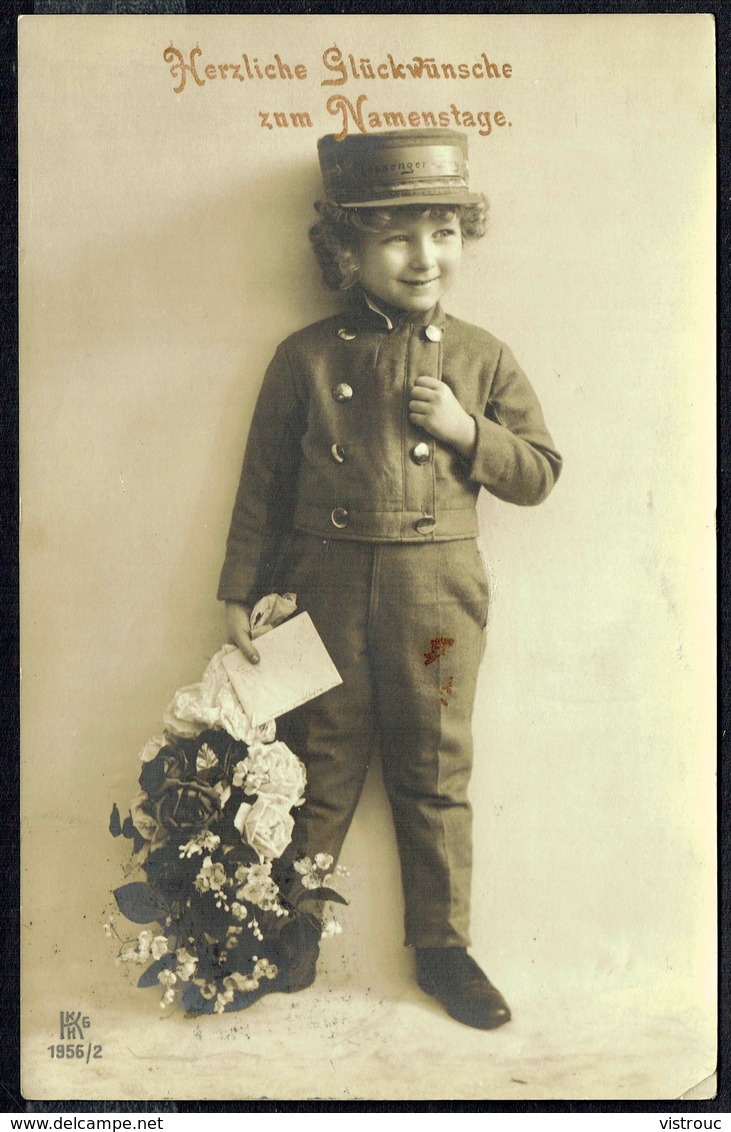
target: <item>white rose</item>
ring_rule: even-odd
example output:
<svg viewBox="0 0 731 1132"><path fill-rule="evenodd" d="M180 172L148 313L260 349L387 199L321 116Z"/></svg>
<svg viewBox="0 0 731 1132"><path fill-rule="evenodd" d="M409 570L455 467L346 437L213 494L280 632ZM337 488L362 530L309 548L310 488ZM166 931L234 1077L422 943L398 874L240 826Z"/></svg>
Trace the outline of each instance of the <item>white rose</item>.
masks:
<svg viewBox="0 0 731 1132"><path fill-rule="evenodd" d="M301 805L304 800L304 792L306 784L306 776L304 764L283 742L277 741L269 744L255 743L250 746L244 763L247 773L244 787L248 792L270 795L277 795L288 800L290 805Z"/></svg>
<svg viewBox="0 0 731 1132"><path fill-rule="evenodd" d="M242 803L234 819L234 825L248 843L263 858L271 860L280 857L291 841L294 825L294 821L283 799L262 794L253 805Z"/></svg>

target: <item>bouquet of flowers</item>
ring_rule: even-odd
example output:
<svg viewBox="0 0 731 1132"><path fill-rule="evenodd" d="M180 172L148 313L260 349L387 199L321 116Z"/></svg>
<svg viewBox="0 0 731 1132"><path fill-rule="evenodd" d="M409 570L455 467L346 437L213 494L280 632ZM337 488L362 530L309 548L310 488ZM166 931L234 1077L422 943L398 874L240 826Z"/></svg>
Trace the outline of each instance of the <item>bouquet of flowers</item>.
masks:
<svg viewBox="0 0 731 1132"><path fill-rule="evenodd" d="M291 812L304 802L306 779L304 764L284 743L275 739L274 723L252 729L230 684L221 659L234 646L225 646L210 662L201 684L179 689L164 716L165 734L149 741L141 753L140 792L133 798L124 822L115 804L110 821L110 833L132 840L132 863L145 877L118 887L113 894L122 916L143 928L134 937L123 939L112 915L104 930L120 939L119 961L146 965L137 985L162 988L161 1005L164 1009L180 997L189 1015L244 1009L270 990L293 992L313 983L321 938L341 931L326 902L347 902L329 886L334 875L344 872L328 853L297 859L292 845L296 818Z"/></svg>

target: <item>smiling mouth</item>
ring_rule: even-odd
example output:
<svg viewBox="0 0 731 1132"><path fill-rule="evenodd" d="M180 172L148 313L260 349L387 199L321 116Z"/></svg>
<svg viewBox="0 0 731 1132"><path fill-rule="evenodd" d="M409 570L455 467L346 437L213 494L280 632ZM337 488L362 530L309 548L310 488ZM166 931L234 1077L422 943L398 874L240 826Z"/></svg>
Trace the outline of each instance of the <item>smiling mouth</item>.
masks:
<svg viewBox="0 0 731 1132"><path fill-rule="evenodd" d="M427 280L411 280L405 279L401 281L405 285L413 287L424 287L436 282L439 277L435 277Z"/></svg>

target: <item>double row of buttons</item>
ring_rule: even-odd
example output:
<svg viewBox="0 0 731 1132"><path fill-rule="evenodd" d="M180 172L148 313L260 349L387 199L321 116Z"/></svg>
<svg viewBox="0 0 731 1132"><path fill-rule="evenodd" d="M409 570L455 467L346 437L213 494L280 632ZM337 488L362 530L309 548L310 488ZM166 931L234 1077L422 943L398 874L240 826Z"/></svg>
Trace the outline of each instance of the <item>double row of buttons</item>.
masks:
<svg viewBox="0 0 731 1132"><path fill-rule="evenodd" d="M410 451L410 456L415 465L424 465L430 460L431 452L427 442L417 442ZM350 523L350 512L345 507L335 507L331 513L331 522L337 529L345 529ZM331 390L334 400L339 403L349 402L353 396L353 388L348 383L340 383ZM436 520L433 516L423 515L413 524L419 534L430 534L436 528ZM423 329L426 339L435 343L441 341L444 332L438 327L430 323ZM331 454L336 463L343 463L346 457L344 448L336 443L331 446ZM356 339L356 332L344 326L338 330L338 337L345 341Z"/></svg>
<svg viewBox="0 0 731 1132"><path fill-rule="evenodd" d="M423 331L424 335L427 340L434 343L441 341L443 337L443 332L441 328L433 324L428 324ZM356 332L348 327L341 327L337 332L339 338L344 341L351 341L357 337Z"/></svg>
<svg viewBox="0 0 731 1132"><path fill-rule="evenodd" d="M411 448L410 455L413 462L418 465L422 465L428 462L430 458L430 448L426 442L419 442ZM348 383L340 383L332 389L332 396L337 403L347 403L353 398L353 388ZM345 451L340 444L335 443L331 447L331 455L336 462L341 463L345 461Z"/></svg>
<svg viewBox="0 0 731 1132"><path fill-rule="evenodd" d="M331 513L331 521L334 526L339 529L343 529L348 526L351 518L349 511L343 507L335 507ZM423 515L414 523L414 527L417 532L424 535L432 533L436 526L436 520L433 516L427 515Z"/></svg>
<svg viewBox="0 0 731 1132"><path fill-rule="evenodd" d="M426 442L420 442L413 446L410 452L410 456L413 462L417 465L424 465L429 461L431 454L429 446ZM346 458L345 450L342 445L335 443L331 446L331 455L334 461L340 464L344 462Z"/></svg>

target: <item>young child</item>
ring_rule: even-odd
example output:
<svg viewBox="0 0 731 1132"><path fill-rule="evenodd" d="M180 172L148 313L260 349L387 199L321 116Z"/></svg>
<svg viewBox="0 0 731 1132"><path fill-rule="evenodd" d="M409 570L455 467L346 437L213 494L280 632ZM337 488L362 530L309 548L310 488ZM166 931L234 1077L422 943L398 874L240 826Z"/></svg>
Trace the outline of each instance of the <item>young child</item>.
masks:
<svg viewBox="0 0 731 1132"><path fill-rule="evenodd" d="M326 199L316 205L321 218L309 233L327 285L348 294L345 312L296 332L280 345L266 374L253 418L219 586L231 638L254 664L259 659L250 637L249 611L259 596L277 589L296 592L299 608L309 612L344 682L287 718L285 739L307 765L307 802L298 815L298 852L339 854L377 742L396 830L406 909L406 945L416 948L417 980L454 1018L476 1028L491 1029L511 1019L506 1001L468 954L471 869L471 810L467 795L472 759L471 715L488 611L488 582L477 544L476 499L481 486L508 503L537 504L550 493L562 466L532 388L507 347L487 332L445 314L439 302L457 278L464 242L484 235L487 203L467 187L467 136L450 130L405 131L321 139L318 146Z"/></svg>

